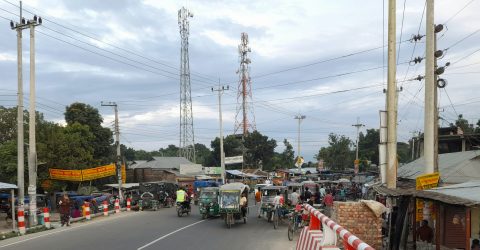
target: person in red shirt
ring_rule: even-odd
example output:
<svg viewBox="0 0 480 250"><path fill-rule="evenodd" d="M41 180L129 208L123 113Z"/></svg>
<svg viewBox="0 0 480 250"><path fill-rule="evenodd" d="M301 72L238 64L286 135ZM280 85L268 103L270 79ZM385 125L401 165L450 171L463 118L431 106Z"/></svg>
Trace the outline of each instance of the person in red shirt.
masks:
<svg viewBox="0 0 480 250"><path fill-rule="evenodd" d="M323 202L325 206L325 215L327 216L331 216L331 210L333 205L334 199L330 191L327 191L327 193L324 198L323 201Z"/></svg>

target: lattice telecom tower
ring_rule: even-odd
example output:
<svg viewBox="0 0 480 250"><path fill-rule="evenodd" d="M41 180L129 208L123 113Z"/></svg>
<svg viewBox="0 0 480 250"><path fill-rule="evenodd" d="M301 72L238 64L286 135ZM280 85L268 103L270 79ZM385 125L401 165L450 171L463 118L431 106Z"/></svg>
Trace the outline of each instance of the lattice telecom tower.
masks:
<svg viewBox="0 0 480 250"><path fill-rule="evenodd" d="M250 70L249 65L251 61L248 57L248 53L252 51L248 45L248 33L241 33L241 43L238 47L239 55L240 66L237 72L239 75L239 79L237 95L237 108L235 122L234 132L236 135L239 130L243 130L242 131L243 136L246 136L249 130L256 130L255 119L252 98L251 86L251 82L249 72Z"/></svg>
<svg viewBox="0 0 480 250"><path fill-rule="evenodd" d="M189 12L184 6L178 12L178 21L181 39L181 49L180 72L180 135L179 156L182 156L195 163L194 133L193 124L193 116L191 94L190 74L189 63L188 43L189 29L189 18L193 17L193 13Z"/></svg>

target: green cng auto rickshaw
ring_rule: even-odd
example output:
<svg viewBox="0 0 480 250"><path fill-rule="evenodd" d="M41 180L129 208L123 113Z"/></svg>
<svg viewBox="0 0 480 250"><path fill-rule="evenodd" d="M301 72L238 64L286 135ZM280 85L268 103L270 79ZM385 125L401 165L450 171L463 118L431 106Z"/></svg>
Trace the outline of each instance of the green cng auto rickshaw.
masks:
<svg viewBox="0 0 480 250"><path fill-rule="evenodd" d="M218 216L219 214L219 206L218 202L219 192L219 187L204 187L200 189L198 197L198 202L200 214L202 215L202 219L204 219L213 216Z"/></svg>
<svg viewBox="0 0 480 250"><path fill-rule="evenodd" d="M248 208L248 198L247 198L247 202L244 206L240 206L240 201L243 194L245 197L248 197L249 188L248 186L242 183L230 183L221 186L219 192L220 192L219 197L220 214L222 218L229 229L234 224L236 220L241 220L243 217L243 221L245 224L247 220Z"/></svg>

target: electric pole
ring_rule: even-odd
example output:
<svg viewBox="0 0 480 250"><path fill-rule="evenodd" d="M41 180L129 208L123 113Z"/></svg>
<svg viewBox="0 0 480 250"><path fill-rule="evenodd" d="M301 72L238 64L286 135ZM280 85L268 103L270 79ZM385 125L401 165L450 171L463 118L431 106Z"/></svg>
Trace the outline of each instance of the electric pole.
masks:
<svg viewBox="0 0 480 250"><path fill-rule="evenodd" d="M397 97L396 74L396 0L389 0L388 25L388 64L387 87L387 187L391 189L396 189L397 173Z"/></svg>
<svg viewBox="0 0 480 250"><path fill-rule="evenodd" d="M23 111L24 107L23 100L23 87L22 54L22 30L28 28L25 20L22 16L22 3L20 0L20 18L19 23L10 22L11 29L17 31L17 57L18 79L18 92L17 96L18 100L17 107L17 175L18 197L18 203L19 207L23 209L24 203L24 139L24 126Z"/></svg>
<svg viewBox="0 0 480 250"><path fill-rule="evenodd" d="M29 118L29 144L28 159L29 181L28 191L29 197L29 222L30 226L35 226L37 223L37 218L36 214L37 206L36 202L37 182L37 164L36 141L36 117L35 74L35 27L41 24L41 18L37 18L37 16L34 16L33 20L28 20L27 23L30 29L30 83Z"/></svg>
<svg viewBox="0 0 480 250"><path fill-rule="evenodd" d="M435 71L435 63L434 54L435 50L434 17L434 0L426 0L426 46L425 81L425 104L424 137L424 145L425 173L433 173L436 167L435 164L435 135L438 121L435 121L437 107L435 102L436 98L436 87L434 71Z"/></svg>
<svg viewBox="0 0 480 250"><path fill-rule="evenodd" d="M298 120L298 134L297 141L298 145L297 162L298 167L299 171L300 174L301 172L301 168L302 164L300 163L301 161L301 152L300 154L301 146L300 127L302 120L306 118L306 116L304 115L298 115L293 118Z"/></svg>
<svg viewBox="0 0 480 250"><path fill-rule="evenodd" d="M223 136L223 127L222 114L221 101L221 97L223 93L225 90L229 90L229 86L220 86L220 81L217 89L211 88L212 92L214 91L218 92L219 113L219 120L220 136L219 134L220 140L220 151L221 169L221 173L222 183L225 184L225 157L224 153Z"/></svg>
<svg viewBox="0 0 480 250"><path fill-rule="evenodd" d="M359 136L360 128L365 126L365 125L360 123L359 120L359 118L357 118L357 124L351 125L357 128L356 137L356 156L354 166L355 164L355 174L358 174L359 170Z"/></svg>
<svg viewBox="0 0 480 250"><path fill-rule="evenodd" d="M101 102L101 106L112 106L114 107L115 117L115 134L116 140L115 138L116 146L116 155L117 153L116 165L118 181L118 186L119 198L121 202L123 202L122 185L121 160L120 139L119 125L118 112L118 105L114 102Z"/></svg>

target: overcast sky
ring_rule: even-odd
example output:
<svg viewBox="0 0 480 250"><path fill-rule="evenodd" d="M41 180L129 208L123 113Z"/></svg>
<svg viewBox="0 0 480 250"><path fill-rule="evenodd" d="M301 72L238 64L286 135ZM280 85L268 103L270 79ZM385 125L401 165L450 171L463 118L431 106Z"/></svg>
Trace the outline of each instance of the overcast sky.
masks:
<svg viewBox="0 0 480 250"><path fill-rule="evenodd" d="M195 141L209 145L211 140L218 135L218 118L217 95L209 90L220 82L231 87L223 96L223 112L225 134L233 133L235 120L238 79L238 47L241 32L249 33L253 100L256 126L261 133L278 140L278 151L283 150L282 140L286 137L297 149L297 113L307 116L301 125L302 137L302 155L310 161L322 146L326 146L329 132L347 135L354 141L357 116L365 126L362 130L379 127L379 111L385 107L384 83L386 78L386 49L381 48L386 39L387 16L385 11L388 1L377 0L361 1L353 0L335 1L319 0L305 1L211 0L184 1L162 0L127 1L113 0L93 1L25 0L24 5L24 17L32 18L32 12L43 17L43 24L36 29L36 65L38 110L45 114L46 119L62 123L65 106L77 101L86 103L98 108L105 120L105 126L112 126L113 108L100 106L101 101L115 101L119 105L121 143L136 149L155 150L179 142L179 90L180 40L177 11L184 5L195 15L190 21L190 61L194 119ZM444 0L435 2L435 23L446 23L447 28L439 34L438 49L449 48L439 64L452 63L443 76L449 81L447 87L439 92L442 125L453 122L458 114L462 114L473 124L480 118L480 98L479 91L480 55L478 46L480 39L480 0ZM425 38L418 43L404 42L399 44L397 78L403 89L399 94L398 129L398 140L407 142L413 131L423 131L423 81L404 81L424 73L424 64L408 65L411 58L425 55ZM17 78L16 33L10 29L8 20L18 20L18 2L11 0L0 0L0 105L11 107L16 105ZM397 41L409 40L413 34L425 34L424 1L397 0ZM26 29L23 34L24 82L28 108L29 76L29 33ZM341 93L331 92L349 90Z"/></svg>

